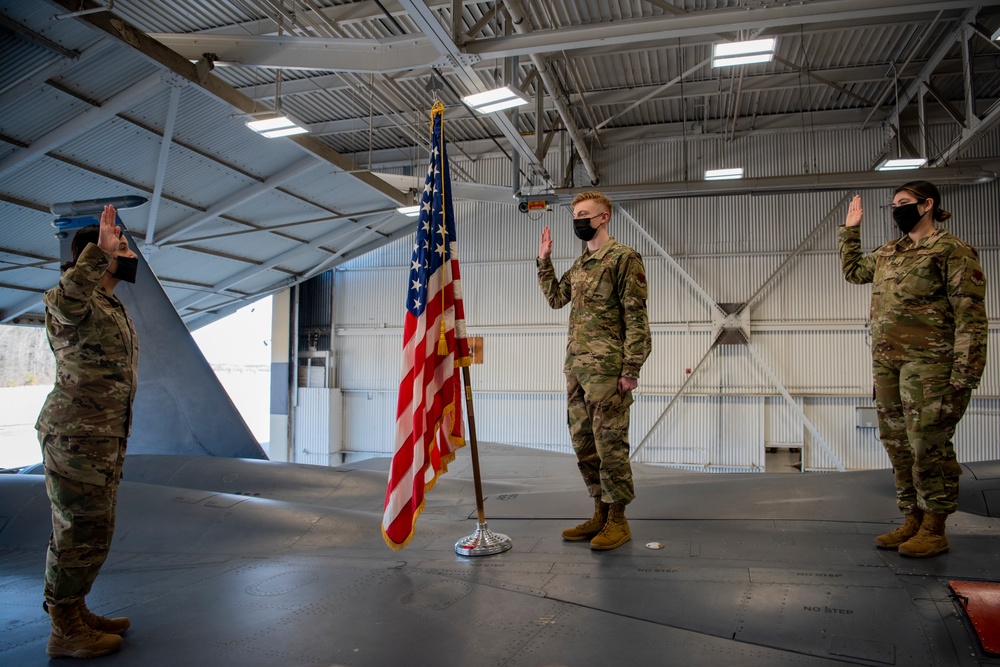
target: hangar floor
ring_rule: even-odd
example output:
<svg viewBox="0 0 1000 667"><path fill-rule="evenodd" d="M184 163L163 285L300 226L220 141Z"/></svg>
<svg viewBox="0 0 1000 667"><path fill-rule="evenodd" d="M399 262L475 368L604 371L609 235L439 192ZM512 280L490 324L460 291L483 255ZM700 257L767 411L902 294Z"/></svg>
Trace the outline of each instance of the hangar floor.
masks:
<svg viewBox="0 0 1000 667"><path fill-rule="evenodd" d="M634 540L612 552L592 552L586 543L565 543L558 533L592 510L571 456L494 445L480 447L489 527L512 538L512 551L478 559L456 556L453 543L475 530L475 504L468 447L430 493L412 545L398 553L386 548L379 531L388 459L330 468L208 457L135 456L127 462L112 553L88 600L95 612L128 615L134 623L120 652L92 664L160 666L417 666L762 665L1000 665L984 652L948 581L1000 581L998 519L989 516L988 502L1000 486L1000 466L996 462L966 465L960 510L949 524L950 553L923 561L875 549L871 537L897 522L889 471L824 474L709 475L636 465L637 498L628 511ZM40 606L44 552L49 530L47 499L40 476L0 474L0 664L10 667L48 664L44 649L50 626Z"/></svg>

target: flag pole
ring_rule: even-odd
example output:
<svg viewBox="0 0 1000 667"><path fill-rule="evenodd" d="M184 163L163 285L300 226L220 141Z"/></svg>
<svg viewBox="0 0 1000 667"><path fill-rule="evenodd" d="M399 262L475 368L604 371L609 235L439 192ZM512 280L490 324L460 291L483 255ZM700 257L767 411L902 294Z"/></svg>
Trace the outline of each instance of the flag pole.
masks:
<svg viewBox="0 0 1000 667"><path fill-rule="evenodd" d="M493 532L488 527L485 516L478 452L472 391L469 366L465 364L462 368L466 400L469 429L469 442L472 461L478 520L476 532L458 541L455 545L455 550L459 555L470 556L479 556L492 555L506 551L512 548L512 540L506 535Z"/></svg>

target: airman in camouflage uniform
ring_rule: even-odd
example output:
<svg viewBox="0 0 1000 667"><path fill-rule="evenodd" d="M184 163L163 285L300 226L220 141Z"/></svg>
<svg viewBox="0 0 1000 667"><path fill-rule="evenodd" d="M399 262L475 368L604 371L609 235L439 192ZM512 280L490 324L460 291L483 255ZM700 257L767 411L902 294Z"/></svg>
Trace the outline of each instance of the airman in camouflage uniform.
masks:
<svg viewBox="0 0 1000 667"><path fill-rule="evenodd" d="M611 201L601 193L589 192L578 195L573 201L574 225L578 237L587 242L587 249L561 278L557 280L551 260L551 231L544 227L537 263L539 284L551 308L560 308L571 302L565 370L567 379L569 430L581 473L595 504L594 518L562 532L564 538L571 541L590 539L593 550L613 549L628 541L631 536L623 508L634 499L634 488L629 458L629 408L633 402L632 390L637 386L640 368L651 351L651 337L646 309L647 285L641 256L608 235L607 226L611 216Z"/></svg>
<svg viewBox="0 0 1000 667"><path fill-rule="evenodd" d="M136 333L121 301L112 294L120 279L135 279L126 275L136 256L115 224L115 209L106 206L99 225L80 229L73 240L73 265L65 270L58 285L44 294L48 340L56 358L56 382L43 407L36 424L42 449L47 492L52 506L52 529L45 570L45 603L53 625L46 653L54 657L94 657L117 651L130 621L124 618L108 619L89 612L84 600L108 554L114 528L116 499L131 422L131 408L137 385L138 344Z"/></svg>
<svg viewBox="0 0 1000 667"><path fill-rule="evenodd" d="M897 503L907 520L898 529L876 537L876 546L916 557L930 557L949 549L943 528L946 516L956 511L960 469L951 439L985 368L988 326L985 304L986 281L976 250L944 229L936 229L934 223L947 220L952 214L941 209L938 188L924 180L901 185L893 197L893 216L904 235L864 257L860 249L861 198L856 195L850 206L846 225L839 229L839 243L844 275L850 283L873 283L871 310L873 370L881 440L895 472Z"/></svg>

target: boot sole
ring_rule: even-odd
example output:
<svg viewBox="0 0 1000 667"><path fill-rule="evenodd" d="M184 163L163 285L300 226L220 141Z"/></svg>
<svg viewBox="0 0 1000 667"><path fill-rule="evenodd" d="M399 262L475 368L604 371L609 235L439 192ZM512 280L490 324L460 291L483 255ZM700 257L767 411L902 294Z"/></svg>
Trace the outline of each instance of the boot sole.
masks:
<svg viewBox="0 0 1000 667"><path fill-rule="evenodd" d="M599 533L595 533L591 535L587 535L576 537L568 537L564 535L561 537L566 541L576 542L593 539Z"/></svg>
<svg viewBox="0 0 1000 667"><path fill-rule="evenodd" d="M46 653L49 657L58 658L74 658L81 659L101 657L115 652L119 650L120 646L116 646L111 648L99 651L81 650L74 651L58 649L53 649L47 648Z"/></svg>
<svg viewBox="0 0 1000 667"><path fill-rule="evenodd" d="M941 549L928 552L924 552L920 553L907 551L901 548L897 550L901 555L913 558L928 558L948 551L949 547L947 546Z"/></svg>
<svg viewBox="0 0 1000 667"><path fill-rule="evenodd" d="M876 547L880 549L889 550L898 550L899 546L904 543L902 542L894 544L883 544L876 541Z"/></svg>
<svg viewBox="0 0 1000 667"><path fill-rule="evenodd" d="M597 545L591 544L591 549L600 551L607 550L611 550L619 547L631 540L631 535L630 535L616 543L608 545Z"/></svg>

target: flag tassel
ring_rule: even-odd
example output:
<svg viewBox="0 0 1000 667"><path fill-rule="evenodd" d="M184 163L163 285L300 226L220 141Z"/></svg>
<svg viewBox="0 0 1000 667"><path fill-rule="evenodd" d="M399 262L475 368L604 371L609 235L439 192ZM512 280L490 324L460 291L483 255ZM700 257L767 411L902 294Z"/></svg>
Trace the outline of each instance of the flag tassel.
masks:
<svg viewBox="0 0 1000 667"><path fill-rule="evenodd" d="M438 356L447 356L449 352L446 337L446 327L444 317L442 319L438 344Z"/></svg>

